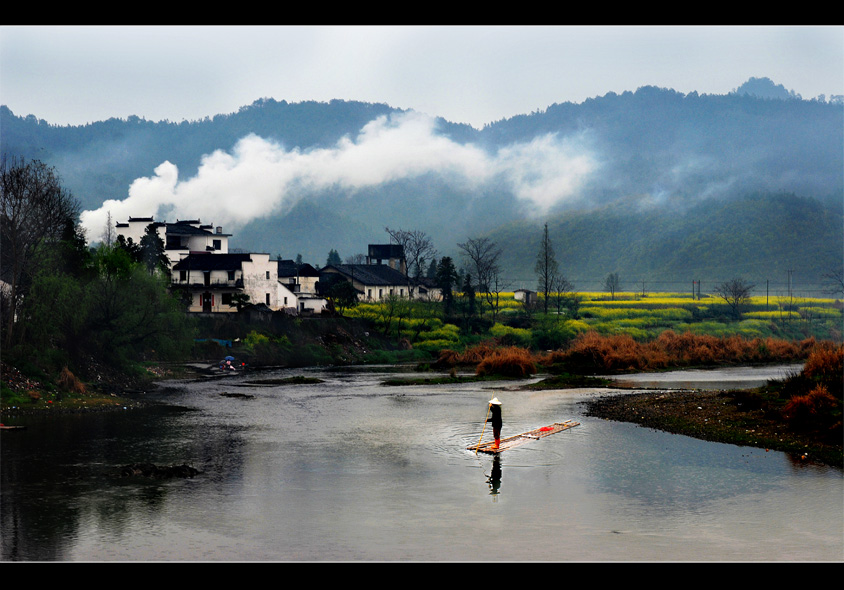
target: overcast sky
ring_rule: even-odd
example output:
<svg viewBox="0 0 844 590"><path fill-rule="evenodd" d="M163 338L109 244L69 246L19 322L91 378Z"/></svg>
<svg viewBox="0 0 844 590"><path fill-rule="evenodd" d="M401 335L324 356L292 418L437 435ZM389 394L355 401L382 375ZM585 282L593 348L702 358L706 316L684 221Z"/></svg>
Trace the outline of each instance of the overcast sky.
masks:
<svg viewBox="0 0 844 590"><path fill-rule="evenodd" d="M32 114L53 124L76 124L134 115L150 120L187 121L230 112L265 97L291 102L339 99L384 103L480 127L496 120L543 109L554 103L573 102L648 85L709 94L726 94L752 77L767 77L806 98L844 93L844 26L721 27L703 26L503 26L302 26L284 27L20 26L0 26L0 102L20 116Z"/></svg>

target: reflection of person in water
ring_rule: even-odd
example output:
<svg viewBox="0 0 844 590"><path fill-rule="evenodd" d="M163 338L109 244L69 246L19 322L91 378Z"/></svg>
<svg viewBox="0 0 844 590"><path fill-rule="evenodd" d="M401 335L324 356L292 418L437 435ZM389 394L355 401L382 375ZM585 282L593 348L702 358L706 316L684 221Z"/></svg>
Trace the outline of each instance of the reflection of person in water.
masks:
<svg viewBox="0 0 844 590"><path fill-rule="evenodd" d="M490 495L498 495L501 484L501 476L502 474L500 462L500 457L497 453L493 458L492 471L487 481L490 487Z"/></svg>
<svg viewBox="0 0 844 590"><path fill-rule="evenodd" d="M491 418L490 420L493 428L493 432L495 441L493 447L494 449L498 449L500 445L500 436L502 424L501 402L495 396L489 403Z"/></svg>

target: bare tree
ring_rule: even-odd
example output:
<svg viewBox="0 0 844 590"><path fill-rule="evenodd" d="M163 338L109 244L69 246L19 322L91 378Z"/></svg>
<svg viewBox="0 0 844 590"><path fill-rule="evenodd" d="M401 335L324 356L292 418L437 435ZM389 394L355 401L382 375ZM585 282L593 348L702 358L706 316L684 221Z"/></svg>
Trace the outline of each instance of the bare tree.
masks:
<svg viewBox="0 0 844 590"><path fill-rule="evenodd" d="M2 278L7 284L5 340L7 346L12 344L15 321L22 298L40 267L43 257L37 255L38 248L44 245L54 244L59 241L68 222L76 224L79 213L79 202L60 185L60 181L54 170L37 160L28 162L15 158L10 161L4 156L0 165L0 205L2 209L0 221L0 253L2 257Z"/></svg>
<svg viewBox="0 0 844 590"><path fill-rule="evenodd" d="M620 279L618 273L610 273L605 280L604 289L611 294L611 299L614 300L614 296L616 292L620 290Z"/></svg>
<svg viewBox="0 0 844 590"><path fill-rule="evenodd" d="M823 275L823 278L829 281L829 285L826 289L826 292L837 297L844 296L844 269L838 268Z"/></svg>
<svg viewBox="0 0 844 590"><path fill-rule="evenodd" d="M508 288L510 282L504 280L501 275L500 270L497 266L489 279L488 288L484 295L492 313L492 321L494 324L497 320L498 312L500 308L501 293Z"/></svg>
<svg viewBox="0 0 844 590"><path fill-rule="evenodd" d="M751 293L755 285L746 281L741 278L735 278L715 286L715 293L726 302L733 312L736 317L740 317L742 307L749 303L751 297Z"/></svg>
<svg viewBox="0 0 844 590"><path fill-rule="evenodd" d="M548 310L549 298L551 294L555 278L559 271L552 243L549 237L548 226L545 222L543 236L537 256L535 270L538 280L538 290L544 294L544 311L547 315Z"/></svg>
<svg viewBox="0 0 844 590"><path fill-rule="evenodd" d="M572 308L572 303L576 301L576 297L573 293L574 289L574 284L566 278L563 274L558 272L552 283L553 297L559 315L562 311L563 307L567 307L571 312Z"/></svg>
<svg viewBox="0 0 844 590"><path fill-rule="evenodd" d="M482 295L492 306L493 299L492 295L494 288L500 281L500 271L499 260L502 252L495 242L485 237L471 238L464 243L458 244L470 273L476 279L475 292Z"/></svg>
<svg viewBox="0 0 844 590"><path fill-rule="evenodd" d="M408 276L414 276L418 278L424 274L423 266L425 261L436 257L437 252L430 237L424 231L418 230L412 230L392 229L386 226L385 231L389 234L392 241L402 246L408 267Z"/></svg>

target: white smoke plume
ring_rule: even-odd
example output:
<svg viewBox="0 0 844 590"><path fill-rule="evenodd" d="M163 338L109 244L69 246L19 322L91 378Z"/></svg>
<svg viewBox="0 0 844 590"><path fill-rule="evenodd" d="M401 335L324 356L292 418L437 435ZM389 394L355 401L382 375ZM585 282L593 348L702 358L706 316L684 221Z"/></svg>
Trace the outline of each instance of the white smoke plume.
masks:
<svg viewBox="0 0 844 590"><path fill-rule="evenodd" d="M130 187L128 197L122 200L107 200L99 209L82 212L81 222L94 242L101 234L110 213L114 221L127 221L129 217L154 217L159 220L198 219L233 230L254 219L292 207L304 194L314 194L329 188L349 191L390 181L432 173L440 174L451 182L477 187L493 182L509 190L532 210L541 214L560 201L576 196L577 190L597 169L597 161L581 137L544 136L527 143L512 145L491 154L477 146L460 144L436 133L436 119L409 111L397 116L381 117L364 126L355 138L346 137L328 149L288 150L281 145L255 135L250 135L240 140L230 153L219 150L203 157L196 176L180 180L177 167L168 161L160 164L151 176L135 180Z"/></svg>

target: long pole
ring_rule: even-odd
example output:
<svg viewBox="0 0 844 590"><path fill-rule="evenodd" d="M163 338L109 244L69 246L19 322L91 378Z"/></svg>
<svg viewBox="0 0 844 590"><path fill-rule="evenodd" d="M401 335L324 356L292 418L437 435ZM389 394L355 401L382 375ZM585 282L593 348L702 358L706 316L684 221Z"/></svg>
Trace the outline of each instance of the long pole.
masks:
<svg viewBox="0 0 844 590"><path fill-rule="evenodd" d="M476 454L477 456L478 452L483 436L485 430L485 426L488 421L488 418L491 407L492 406L488 405L488 410L482 430L482 432L480 437L479 442L476 448Z"/></svg>

